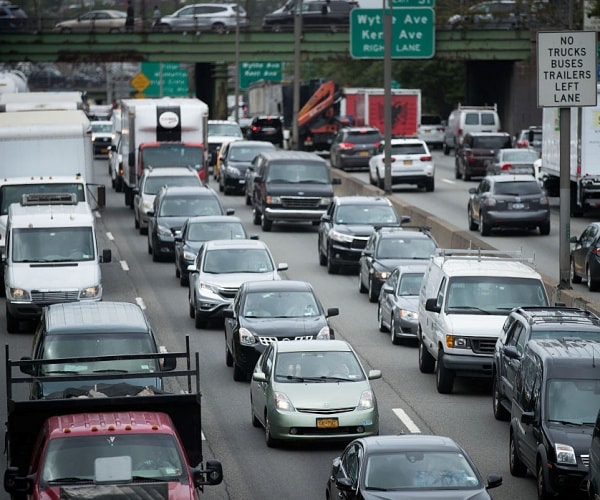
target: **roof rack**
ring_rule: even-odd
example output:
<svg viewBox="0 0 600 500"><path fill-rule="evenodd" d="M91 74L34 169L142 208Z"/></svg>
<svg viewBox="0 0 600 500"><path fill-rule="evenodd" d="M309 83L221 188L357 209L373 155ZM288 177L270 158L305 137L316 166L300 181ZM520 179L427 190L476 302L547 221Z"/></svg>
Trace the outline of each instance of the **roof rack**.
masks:
<svg viewBox="0 0 600 500"><path fill-rule="evenodd" d="M573 307L563 307L525 306L517 309L526 317L529 324L555 323L568 324L592 324L596 326L600 326L600 317L589 311L584 309Z"/></svg>
<svg viewBox="0 0 600 500"><path fill-rule="evenodd" d="M27 193L22 195L21 200L21 206L46 205L77 205L78 201L75 193Z"/></svg>
<svg viewBox="0 0 600 500"><path fill-rule="evenodd" d="M480 261L487 260L520 262L528 264L533 267L534 259L533 257L524 257L521 250L512 251L496 250L468 249L447 249L439 248L435 250L434 256L443 258L444 262L449 259L458 260L475 260Z"/></svg>
<svg viewBox="0 0 600 500"><path fill-rule="evenodd" d="M490 110L497 111L497 104L491 105L482 105L478 106L478 105L475 106L463 105L460 103L458 103L458 109L473 110Z"/></svg>

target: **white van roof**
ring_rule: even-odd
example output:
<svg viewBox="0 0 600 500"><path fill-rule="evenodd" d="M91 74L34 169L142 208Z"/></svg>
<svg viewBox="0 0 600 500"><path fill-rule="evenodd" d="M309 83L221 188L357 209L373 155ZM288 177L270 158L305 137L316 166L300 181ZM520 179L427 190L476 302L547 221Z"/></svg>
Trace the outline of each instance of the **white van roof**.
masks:
<svg viewBox="0 0 600 500"><path fill-rule="evenodd" d="M21 204L14 203L10 205L8 218L10 226L14 228L31 228L54 227L78 227L95 225L94 216L87 201L78 203L69 205L32 205L24 206Z"/></svg>
<svg viewBox="0 0 600 500"><path fill-rule="evenodd" d="M539 273L534 269L533 260L522 256L521 252L512 252L489 250L471 250L437 249L435 254L432 258L433 263L442 269L447 276L494 276L542 279Z"/></svg>

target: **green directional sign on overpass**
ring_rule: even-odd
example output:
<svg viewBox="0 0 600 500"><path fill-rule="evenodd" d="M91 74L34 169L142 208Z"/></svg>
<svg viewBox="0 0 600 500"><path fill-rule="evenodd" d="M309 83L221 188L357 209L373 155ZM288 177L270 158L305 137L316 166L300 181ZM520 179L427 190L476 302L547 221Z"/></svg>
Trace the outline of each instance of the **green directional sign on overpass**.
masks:
<svg viewBox="0 0 600 500"><path fill-rule="evenodd" d="M148 87L136 89L145 97L159 97L168 96L173 97L190 95L188 76L188 70L185 64L176 63L141 62L141 72L149 81Z"/></svg>
<svg viewBox="0 0 600 500"><path fill-rule="evenodd" d="M433 58L435 51L435 17L433 8L428 7L420 8L391 8L392 16L391 53L392 58L403 59L422 59ZM385 45L383 28L384 18L382 9L368 9L356 8L351 10L350 27L350 53L353 58L362 59L380 59L384 58Z"/></svg>
<svg viewBox="0 0 600 500"><path fill-rule="evenodd" d="M435 0L388 0L388 6L390 2L392 7L435 7Z"/></svg>
<svg viewBox="0 0 600 500"><path fill-rule="evenodd" d="M251 83L259 80L274 81L282 81L282 62L241 62L239 66L239 85L241 89L247 89Z"/></svg>

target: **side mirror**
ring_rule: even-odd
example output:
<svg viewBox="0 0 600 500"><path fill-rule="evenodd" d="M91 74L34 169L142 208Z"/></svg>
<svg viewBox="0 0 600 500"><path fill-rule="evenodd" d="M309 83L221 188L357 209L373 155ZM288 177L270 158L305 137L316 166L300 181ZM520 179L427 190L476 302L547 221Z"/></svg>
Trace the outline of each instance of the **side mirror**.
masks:
<svg viewBox="0 0 600 500"><path fill-rule="evenodd" d="M262 372L254 372L251 379L257 382L266 382L266 375Z"/></svg>
<svg viewBox="0 0 600 500"><path fill-rule="evenodd" d="M229 209L226 209L226 215L230 216L235 214L235 209L231 208L227 208Z"/></svg>
<svg viewBox="0 0 600 500"><path fill-rule="evenodd" d="M288 270L288 264L286 263L279 263L277 266L277 270L279 271L283 271Z"/></svg>
<svg viewBox="0 0 600 500"><path fill-rule="evenodd" d="M502 484L503 480L502 476L494 474L488 475L486 489L490 489L498 487Z"/></svg>
<svg viewBox="0 0 600 500"><path fill-rule="evenodd" d="M338 316L339 314L339 308L335 307L331 308L329 308L328 307L326 316L329 317Z"/></svg>
<svg viewBox="0 0 600 500"><path fill-rule="evenodd" d="M207 484L210 485L217 485L221 483L223 479L223 472L221 462L214 460L207 461L205 469L198 468L192 469L192 479L195 487L200 487Z"/></svg>
<svg viewBox="0 0 600 500"><path fill-rule="evenodd" d="M112 254L111 249L103 249L101 258L101 262L104 263L110 263L112 260Z"/></svg>
<svg viewBox="0 0 600 500"><path fill-rule="evenodd" d="M259 239L259 235L257 234L251 234L249 237L249 239L253 240L257 240Z"/></svg>
<svg viewBox="0 0 600 500"><path fill-rule="evenodd" d="M425 305L425 310L427 311L439 313L441 311L441 307L437 305L437 298L430 298L426 300Z"/></svg>
<svg viewBox="0 0 600 500"><path fill-rule="evenodd" d="M336 479L335 482L337 488L341 491L348 492L353 491L352 479L345 477L341 477L343 478Z"/></svg>
<svg viewBox="0 0 600 500"><path fill-rule="evenodd" d="M379 379L382 377L382 373L381 370L370 370L368 374L368 379L370 380Z"/></svg>
<svg viewBox="0 0 600 500"><path fill-rule="evenodd" d="M336 177L332 179L332 185L341 185L342 183L342 182L341 178Z"/></svg>
<svg viewBox="0 0 600 500"><path fill-rule="evenodd" d="M161 371L171 371L175 370L177 363L177 359L174 357L166 357L161 359ZM167 352L165 347L161 346L161 351L159 352Z"/></svg>
<svg viewBox="0 0 600 500"><path fill-rule="evenodd" d="M382 290L384 294L392 294L394 290L392 287L386 284L384 284L382 288Z"/></svg>
<svg viewBox="0 0 600 500"><path fill-rule="evenodd" d="M323 222L330 222L331 220L331 216L327 214L323 214L325 215L322 215L320 220Z"/></svg>
<svg viewBox="0 0 600 500"><path fill-rule="evenodd" d="M22 357L21 356L20 361L25 363L21 365L20 366L20 371L23 373L33 376L35 376L35 367L33 362L29 363L26 362L31 361L32 361L32 357Z"/></svg>

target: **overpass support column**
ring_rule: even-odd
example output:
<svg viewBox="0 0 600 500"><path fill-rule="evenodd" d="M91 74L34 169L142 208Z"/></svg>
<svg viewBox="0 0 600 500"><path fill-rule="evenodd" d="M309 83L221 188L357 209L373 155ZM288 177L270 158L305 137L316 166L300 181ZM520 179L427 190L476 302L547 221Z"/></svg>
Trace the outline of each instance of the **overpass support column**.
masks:
<svg viewBox="0 0 600 500"><path fill-rule="evenodd" d="M228 93L228 75L227 64L223 63L196 63L195 68L195 74L196 90L195 95L209 105L209 119L227 119L228 115L227 97Z"/></svg>

